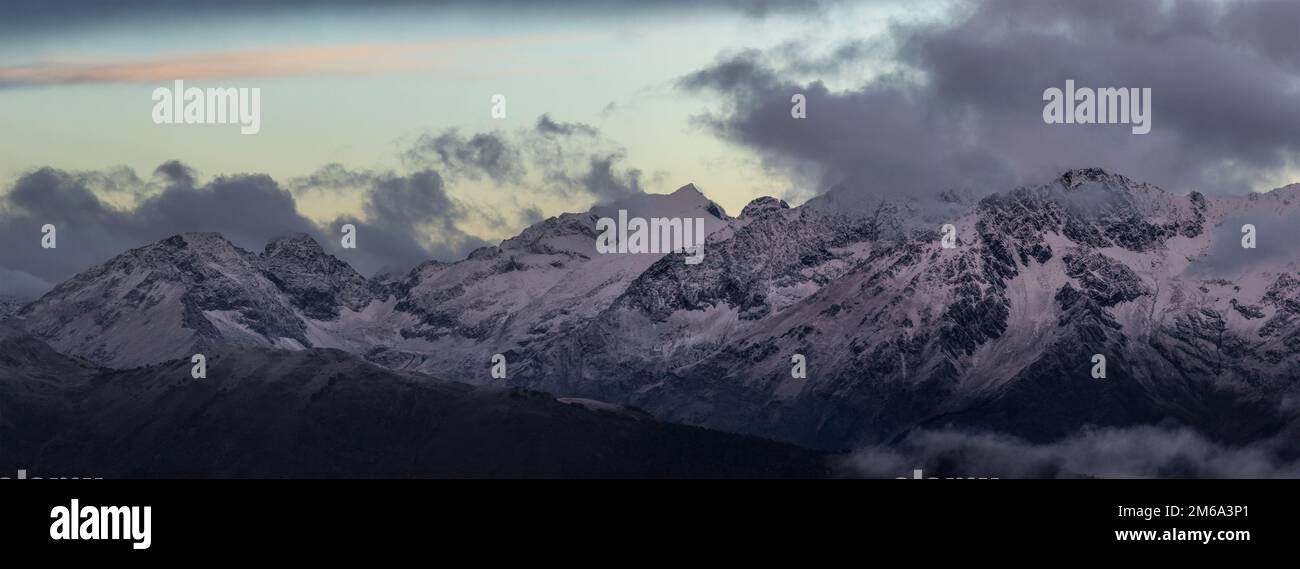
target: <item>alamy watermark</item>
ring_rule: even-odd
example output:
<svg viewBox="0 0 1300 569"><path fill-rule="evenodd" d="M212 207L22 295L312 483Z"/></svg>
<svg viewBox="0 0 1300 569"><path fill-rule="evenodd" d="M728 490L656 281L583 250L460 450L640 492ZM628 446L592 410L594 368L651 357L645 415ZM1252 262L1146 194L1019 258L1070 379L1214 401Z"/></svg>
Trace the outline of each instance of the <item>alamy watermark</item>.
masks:
<svg viewBox="0 0 1300 569"><path fill-rule="evenodd" d="M1086 87L1076 88L1074 80L1068 79L1064 90L1053 87L1044 90L1043 99L1046 103L1043 110L1043 120L1048 124L1132 124L1131 133L1136 134L1145 134L1151 131L1152 109L1151 88L1104 88L1094 89Z"/></svg>
<svg viewBox="0 0 1300 569"><path fill-rule="evenodd" d="M897 477L897 479L942 479L937 477L924 477L922 469L913 469L912 477L903 476L901 477ZM996 477L944 477L943 479L964 479L968 480L983 479L991 479L995 480L999 478Z"/></svg>
<svg viewBox="0 0 1300 569"><path fill-rule="evenodd" d="M151 507L125 506L83 506L80 500L73 498L67 506L57 506L51 509L50 516L52 521L49 532L50 538L55 541L72 540L123 540L130 541L133 548L137 550L149 549L151 545Z"/></svg>
<svg viewBox="0 0 1300 569"><path fill-rule="evenodd" d="M154 124L239 124L241 134L257 134L260 130L260 88L209 88L185 87L183 80L175 80L172 90L161 86L152 92L152 99L155 103L151 113Z"/></svg>
<svg viewBox="0 0 1300 569"><path fill-rule="evenodd" d="M600 233L596 238L596 249L599 254L660 254L690 252L684 261L689 265L699 264L703 261L705 237L704 218L653 218L629 217L627 210L619 209L617 219L603 217L597 220L596 228Z"/></svg>
<svg viewBox="0 0 1300 569"><path fill-rule="evenodd" d="M12 478L7 476L0 477L0 480L7 480L12 479L25 480L29 479L34 480L48 479L49 480L88 480L92 479L99 480L103 478L95 477L53 477L29 476L27 469L17 469L16 478Z"/></svg>

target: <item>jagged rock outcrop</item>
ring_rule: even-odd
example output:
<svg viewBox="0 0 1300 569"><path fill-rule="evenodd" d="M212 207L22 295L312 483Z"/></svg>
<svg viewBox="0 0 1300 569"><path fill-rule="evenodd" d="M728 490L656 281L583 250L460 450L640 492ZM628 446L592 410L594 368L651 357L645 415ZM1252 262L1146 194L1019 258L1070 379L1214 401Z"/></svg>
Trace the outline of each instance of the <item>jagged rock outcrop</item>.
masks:
<svg viewBox="0 0 1300 569"><path fill-rule="evenodd" d="M358 312L380 296L376 287L346 263L325 252L315 240L304 234L271 241L255 262L266 277L290 298L293 305L307 317L318 320L336 320L342 307Z"/></svg>
<svg viewBox="0 0 1300 569"><path fill-rule="evenodd" d="M336 347L392 369L419 371L474 383L502 383L572 397L632 405L672 421L774 437L831 450L893 440L912 429L939 426L990 429L1048 441L1090 426L1179 422L1236 442L1273 432L1297 411L1279 402L1300 399L1300 257L1240 249L1239 219L1300 214L1294 189L1246 197L1181 195L1097 169L1080 169L1045 184L976 198L948 191L933 203L902 199L853 204L851 194L839 190L795 208L773 198L758 198L733 219L691 185L665 196L642 196L544 220L498 246L480 248L459 262L425 262L405 276L366 281L303 237L278 241L256 256L210 235L179 236L129 253L80 275L22 311L23 325L63 352L116 368L176 358L198 347L237 344L285 348ZM595 250L596 222L621 210L640 217L703 218L709 235L702 263L689 265L681 253L603 254ZM1089 374L1094 356L1104 355L1109 369L1104 383ZM509 364L504 381L488 374L497 353ZM792 356L806 357L808 377L791 377ZM945 225L956 231L952 248L944 246Z"/></svg>

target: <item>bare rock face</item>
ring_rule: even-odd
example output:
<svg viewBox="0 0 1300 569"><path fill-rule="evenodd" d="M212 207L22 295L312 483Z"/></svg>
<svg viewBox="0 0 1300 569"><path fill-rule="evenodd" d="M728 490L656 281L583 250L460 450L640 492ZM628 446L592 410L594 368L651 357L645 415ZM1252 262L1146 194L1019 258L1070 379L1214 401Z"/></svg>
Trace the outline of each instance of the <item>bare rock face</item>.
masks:
<svg viewBox="0 0 1300 569"><path fill-rule="evenodd" d="M0 322L15 316L27 302L16 297L0 294Z"/></svg>
<svg viewBox="0 0 1300 569"><path fill-rule="evenodd" d="M1181 196L1101 170L1075 170L1044 186L991 195L950 220L959 230L958 246L943 250L936 231L913 222L910 204L881 204L866 215L845 218L807 207L786 210L759 199L739 218L743 223L698 267L660 261L641 274L618 301L587 326L528 353L518 379L535 388L628 402L672 420L792 440L810 446L838 449L893 440L913 428L946 426L1004 431L1032 440L1054 440L1089 426L1148 424L1170 419L1236 442L1280 428L1290 413L1275 403L1300 391L1300 363L1283 338L1295 338L1299 303L1292 302L1300 256L1255 266L1243 274L1215 277L1212 255L1240 237L1237 227L1217 227L1232 211L1293 206L1266 198L1208 198L1198 193ZM1110 371L1104 383L1089 375L1093 355L1105 355ZM808 379L791 378L791 355L807 357Z"/></svg>
<svg viewBox="0 0 1300 569"><path fill-rule="evenodd" d="M751 219L762 216L768 213L789 209L789 205L784 201L768 196L764 196L753 200L743 208L740 217L746 219Z"/></svg>
<svg viewBox="0 0 1300 569"><path fill-rule="evenodd" d="M1065 254L1063 260L1066 267L1066 274L1080 283L1084 291L1101 306L1110 307L1151 293L1132 269L1092 249L1075 249Z"/></svg>
<svg viewBox="0 0 1300 569"><path fill-rule="evenodd" d="M343 351L327 349L291 350L226 346L209 353L212 373L204 380L190 380L188 358L125 370L98 369L57 353L32 336L0 324L0 468L7 472L36 466L41 472L72 473L108 478L451 477L647 478L652 477L729 478L813 478L827 475L829 466L821 454L785 444L657 421L640 412L602 403L594 408L560 401L544 394L498 387L477 387L381 368Z"/></svg>
<svg viewBox="0 0 1300 569"><path fill-rule="evenodd" d="M335 320L339 318L340 308L345 307L355 311L361 310L378 296L376 287L346 263L327 253L310 237L303 233L295 236L274 241L266 246L265 251L257 258L257 264L265 276L290 298L291 302L305 317L317 320Z"/></svg>
<svg viewBox="0 0 1300 569"><path fill-rule="evenodd" d="M185 356L222 343L293 347L310 346L304 324L282 291L262 273L255 255L236 247L215 233L179 235L126 253L70 279L25 308L20 315L24 327L52 344L58 350L105 366L126 367Z"/></svg>
<svg viewBox="0 0 1300 569"><path fill-rule="evenodd" d="M690 185L668 195L646 195L542 221L496 247L481 248L459 262L426 262L402 277L366 280L304 236L275 241L259 255L241 251L215 235L182 235L130 252L73 278L22 310L20 324L62 352L113 368L131 367L182 357L197 349L239 345L286 349L336 347L391 369L420 372L472 383L501 383L573 398L631 405L672 421L770 437L831 450L893 440L913 429L941 426L995 430L1048 441L1088 427L1179 422L1232 442L1268 436L1296 412L1280 403L1300 398L1300 253L1257 254L1239 247L1240 225L1264 214L1300 217L1294 188L1248 197L1179 195L1102 170L1081 168L1045 184L976 198L947 191L935 203L901 200L855 205L839 193L793 208L774 198L756 198L734 219ZM603 255L594 248L597 221L622 209L643 217L705 218L708 236L702 263L686 264L680 254ZM487 371L496 353L508 360L507 378L494 380ZM1104 382L1089 375L1094 355L1104 355L1109 370ZM806 357L807 377L791 377L793 355ZM945 248L939 235L946 224L957 231L954 247Z"/></svg>

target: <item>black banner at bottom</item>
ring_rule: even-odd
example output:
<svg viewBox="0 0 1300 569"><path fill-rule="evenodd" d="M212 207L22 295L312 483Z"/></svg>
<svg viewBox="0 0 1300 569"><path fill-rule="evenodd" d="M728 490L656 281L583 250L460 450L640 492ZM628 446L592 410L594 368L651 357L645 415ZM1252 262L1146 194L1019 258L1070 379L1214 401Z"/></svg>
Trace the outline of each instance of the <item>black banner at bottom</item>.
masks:
<svg viewBox="0 0 1300 569"><path fill-rule="evenodd" d="M51 558L89 554L106 559L203 559L210 555L251 556L274 552L324 558L343 552L433 554L450 563L449 551L478 547L481 555L592 555L610 548L634 557L725 553L739 559L868 547L874 556L888 551L938 553L950 547L1061 549L1074 552L1202 554L1285 550L1295 537L1294 511L1299 502L1293 481L1251 480L979 480L731 481L207 480L28 480L0 480L0 540L8 553L27 552Z"/></svg>

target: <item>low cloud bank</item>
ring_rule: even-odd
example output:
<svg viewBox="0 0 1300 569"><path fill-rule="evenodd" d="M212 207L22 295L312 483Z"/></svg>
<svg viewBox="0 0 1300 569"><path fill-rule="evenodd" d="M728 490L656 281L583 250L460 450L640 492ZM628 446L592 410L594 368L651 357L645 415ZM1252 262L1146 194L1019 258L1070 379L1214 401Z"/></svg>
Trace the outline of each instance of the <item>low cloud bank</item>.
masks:
<svg viewBox="0 0 1300 569"><path fill-rule="evenodd" d="M952 431L916 431L896 445L862 448L840 461L841 474L846 477L877 478L913 477L913 470L921 469L924 477L1001 478L1295 478L1300 477L1300 462L1269 442L1237 448L1220 445L1187 428L1140 426L1090 430L1052 444L1032 444L1010 436L995 434L975 434Z"/></svg>

